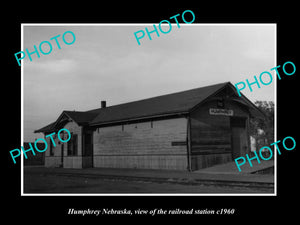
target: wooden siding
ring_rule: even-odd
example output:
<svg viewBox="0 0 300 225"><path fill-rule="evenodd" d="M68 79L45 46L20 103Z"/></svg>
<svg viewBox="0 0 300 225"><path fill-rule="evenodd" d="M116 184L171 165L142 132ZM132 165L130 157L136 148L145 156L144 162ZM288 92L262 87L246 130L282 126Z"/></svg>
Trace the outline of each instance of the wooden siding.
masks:
<svg viewBox="0 0 300 225"><path fill-rule="evenodd" d="M148 169L159 169L182 170L187 170L187 159L186 154L176 155L153 155L149 154L147 155L100 155L94 156L94 163L95 167L119 168L127 168Z"/></svg>
<svg viewBox="0 0 300 225"><path fill-rule="evenodd" d="M209 108L217 108L218 100L212 100L202 105L191 113L191 141L192 169L194 170L212 166L216 164L220 164L232 161L231 148L231 135L230 116L220 115L209 115ZM224 100L225 109L231 109L234 113L233 117L248 117L248 113L241 107L236 103L227 99L225 102Z"/></svg>
<svg viewBox="0 0 300 225"><path fill-rule="evenodd" d="M127 124L115 126L97 128L94 134L94 167L134 168L168 169L176 169L185 170L187 167L187 150L186 145L172 145L172 142L182 143L186 142L187 126L187 118L177 118L175 119L170 119Z"/></svg>
<svg viewBox="0 0 300 225"><path fill-rule="evenodd" d="M192 169L195 170L201 169L203 168L210 167L214 165L221 164L232 161L232 158L231 153L225 153L221 154L217 154L199 155L192 155Z"/></svg>

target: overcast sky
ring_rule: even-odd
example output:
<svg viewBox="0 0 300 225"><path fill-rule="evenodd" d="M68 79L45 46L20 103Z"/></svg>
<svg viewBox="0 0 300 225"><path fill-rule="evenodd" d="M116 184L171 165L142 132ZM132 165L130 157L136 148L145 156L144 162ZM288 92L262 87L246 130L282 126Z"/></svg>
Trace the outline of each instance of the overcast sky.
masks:
<svg viewBox="0 0 300 225"><path fill-rule="evenodd" d="M23 49L28 48L29 52L34 51L33 45L39 46L40 42L47 41L52 42L53 50L49 55L40 55L40 59L33 53L31 63L27 57L22 61L24 92L24 141L30 141L43 136L34 134L32 132L56 120L63 110L69 110L84 111L99 108L101 100L106 100L108 106L209 85L217 83L230 81L233 85L246 79L253 80L253 76L269 70L275 66L276 52L275 53L276 29L274 24L264 25L230 25L194 24L186 25L182 24L178 29L175 22L170 33L166 34L161 33L159 38L154 32L150 41L147 36L140 40L141 45L137 44L133 33L144 28L152 29L153 24L133 25L70 25L58 26L54 25L34 26L25 24L23 28ZM257 90L255 86L253 92L242 91L251 101L260 100L274 100L274 83ZM58 40L62 49L57 48L54 40L50 41L51 36L61 35L67 31L72 31L77 38L73 45L65 45L60 36ZM66 35L66 39L72 40L71 35Z"/></svg>

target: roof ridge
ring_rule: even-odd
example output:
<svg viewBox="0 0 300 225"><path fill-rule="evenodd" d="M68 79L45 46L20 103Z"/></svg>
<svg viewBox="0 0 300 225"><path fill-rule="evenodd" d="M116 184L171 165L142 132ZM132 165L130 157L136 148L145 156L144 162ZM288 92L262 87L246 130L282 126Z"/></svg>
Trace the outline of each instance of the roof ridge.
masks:
<svg viewBox="0 0 300 225"><path fill-rule="evenodd" d="M187 112L196 105L200 103L205 99L214 93L218 90L224 87L231 82L224 82L221 83L210 85L173 93L158 96L149 98L116 105L104 108L96 109L94 109L98 111L98 115L91 121L88 123L91 125L96 125L105 122L113 121L118 120L126 118L128 119L146 117L144 116L150 117L155 115L159 115L161 116L166 114L182 112ZM117 110L113 110L116 108Z"/></svg>
<svg viewBox="0 0 300 225"><path fill-rule="evenodd" d="M98 108L86 111L64 110L54 124L56 124L64 114L69 117L77 123L82 125L86 124L92 126L102 124L114 123L114 121L133 120L137 120L143 118L148 118L166 116L171 116L176 114L187 113L194 107L199 104L222 88L232 83L228 82L219 83L195 88L183 91L176 92L152 97L129 102L123 103L102 108ZM46 130L52 126L46 127L39 130Z"/></svg>
<svg viewBox="0 0 300 225"><path fill-rule="evenodd" d="M167 94L160 95L143 99L137 100L132 101L118 104L109 106L107 106L104 108L98 108L86 111L87 112L98 110L105 109L117 106L119 106L127 104L135 103L139 102L153 99L167 96L172 95L183 93L196 90L203 88L208 88L213 86L217 86L222 84L226 85L225 84L231 83L229 81L228 82L224 82L210 85L206 86L199 87L197 88L193 88L188 90L175 92Z"/></svg>
<svg viewBox="0 0 300 225"><path fill-rule="evenodd" d="M82 111L68 110L63 110L63 112L68 113L85 113L96 114L98 113L93 112L89 112L89 110L87 111Z"/></svg>

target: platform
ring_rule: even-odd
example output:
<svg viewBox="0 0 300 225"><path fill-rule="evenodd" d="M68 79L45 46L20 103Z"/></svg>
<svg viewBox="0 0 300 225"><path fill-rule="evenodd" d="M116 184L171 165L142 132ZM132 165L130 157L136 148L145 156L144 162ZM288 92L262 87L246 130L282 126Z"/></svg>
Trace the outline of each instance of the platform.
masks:
<svg viewBox="0 0 300 225"><path fill-rule="evenodd" d="M235 162L234 161L223 164L217 165L210 167L194 171L194 173L215 174L249 174L264 173L264 171L272 171L272 168L274 168L274 160L270 160L266 161L261 160L259 164L258 164L257 160L253 160L252 163L252 168L248 162L240 166L241 171L239 171Z"/></svg>

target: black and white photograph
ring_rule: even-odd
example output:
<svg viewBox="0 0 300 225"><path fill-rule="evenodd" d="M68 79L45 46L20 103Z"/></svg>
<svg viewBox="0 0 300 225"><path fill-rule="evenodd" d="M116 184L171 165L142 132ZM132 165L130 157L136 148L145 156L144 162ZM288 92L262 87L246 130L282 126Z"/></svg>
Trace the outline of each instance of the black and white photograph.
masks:
<svg viewBox="0 0 300 225"><path fill-rule="evenodd" d="M67 25L43 24L23 24L23 50L29 57L22 59L23 73L23 138L25 150L39 144L38 149L45 150L34 155L29 150L23 159L24 167L23 194L164 194L169 195L200 194L258 194L275 195L276 191L275 178L276 170L275 155L266 150L261 152L263 159L255 158L255 151L274 142L274 106L276 90L275 83L266 76L262 77L262 81L270 85L255 83L255 76L276 66L276 24L181 24L179 28L175 23L169 24L161 24L160 29L152 24L75 24ZM252 84L239 95L235 84L247 80ZM138 44L134 33L138 31L147 34ZM160 32L168 29L172 31L167 34ZM246 154L253 159L247 161ZM234 161L240 156L240 161Z"/></svg>
<svg viewBox="0 0 300 225"><path fill-rule="evenodd" d="M233 223L272 223L281 219L295 220L299 207L290 205L297 201L298 153L296 141L298 130L297 45L296 6L289 2L274 3L250 2L202 2L192 5L175 3L157 4L153 2L115 2L80 2L32 2L8 3L2 16L3 55L2 104L3 153L2 157L3 217L4 221L36 224L45 223L130 223L139 218L141 223L150 222L168 223L193 222L198 224Z"/></svg>

